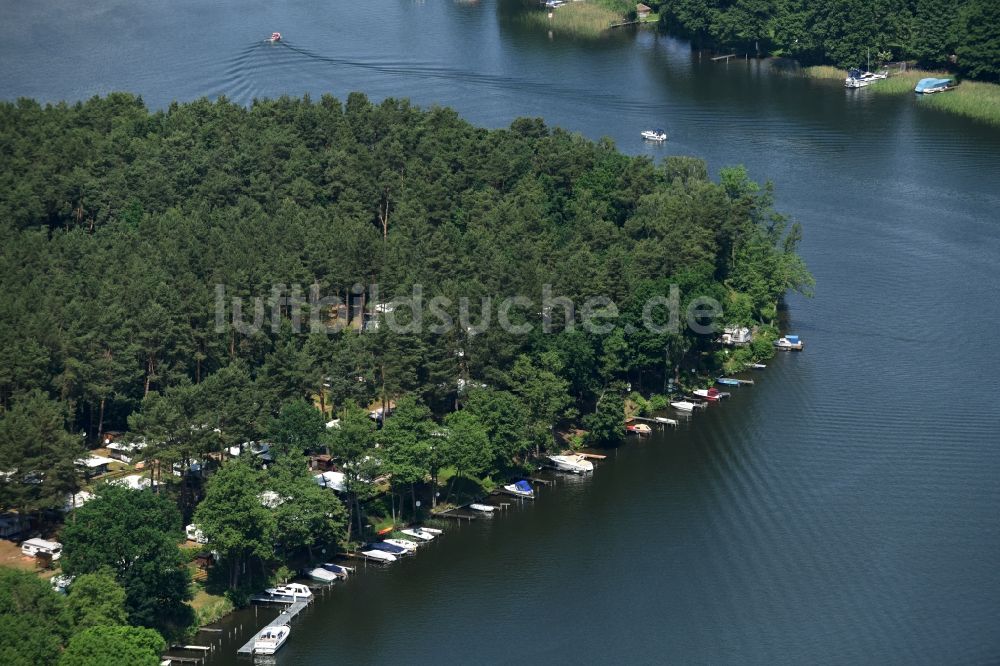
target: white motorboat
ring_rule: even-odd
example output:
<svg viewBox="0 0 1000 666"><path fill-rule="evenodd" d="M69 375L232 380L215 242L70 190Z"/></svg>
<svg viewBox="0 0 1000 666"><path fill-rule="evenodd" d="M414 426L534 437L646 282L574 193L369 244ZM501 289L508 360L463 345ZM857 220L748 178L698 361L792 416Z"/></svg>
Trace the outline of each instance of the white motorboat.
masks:
<svg viewBox="0 0 1000 666"><path fill-rule="evenodd" d="M801 340L798 335L786 335L786 336L779 338L774 344L777 349L789 351L793 350L796 351L802 351L804 344Z"/></svg>
<svg viewBox="0 0 1000 666"><path fill-rule="evenodd" d="M290 627L287 625L273 625L265 628L257 637L254 642L252 650L253 654L268 655L273 655L284 645L290 633Z"/></svg>
<svg viewBox="0 0 1000 666"><path fill-rule="evenodd" d="M322 567L316 567L311 569L306 570L304 574L311 579L323 583L332 583L339 578L338 574Z"/></svg>
<svg viewBox="0 0 1000 666"><path fill-rule="evenodd" d="M384 540L386 543L403 548L411 552L416 552L419 544L408 539L403 539L389 538Z"/></svg>
<svg viewBox="0 0 1000 666"><path fill-rule="evenodd" d="M444 530L440 529L422 526L420 526L413 529L430 535L437 536L444 534Z"/></svg>
<svg viewBox="0 0 1000 666"><path fill-rule="evenodd" d="M678 420L664 417L654 417L655 421L665 425L676 426L680 425Z"/></svg>
<svg viewBox="0 0 1000 666"><path fill-rule="evenodd" d="M753 369L766 369L766 364L758 363L751 363L749 367Z"/></svg>
<svg viewBox="0 0 1000 666"><path fill-rule="evenodd" d="M566 455L560 455L548 456L558 470L578 474L592 472L594 468L592 462L579 454L570 454Z"/></svg>
<svg viewBox="0 0 1000 666"><path fill-rule="evenodd" d="M353 569L349 567L332 563L324 563L320 566L322 568L338 577L346 580Z"/></svg>
<svg viewBox="0 0 1000 666"><path fill-rule="evenodd" d="M291 583L280 585L274 588L267 588L264 592L276 601L293 602L310 599L313 595L309 587L303 584L297 583Z"/></svg>
<svg viewBox="0 0 1000 666"><path fill-rule="evenodd" d="M697 403L685 400L670 402L670 405L676 409L687 412L693 412L695 409L704 407L706 405L702 403Z"/></svg>
<svg viewBox="0 0 1000 666"><path fill-rule="evenodd" d="M528 481L524 480L521 480L517 482L503 486L504 489L516 496L530 498L534 498L534 490Z"/></svg>
<svg viewBox="0 0 1000 666"><path fill-rule="evenodd" d="M884 80L888 78L888 71L873 73L855 68L848 71L848 75L845 80L845 87L850 88L858 88L865 87L880 80Z"/></svg>
<svg viewBox="0 0 1000 666"><path fill-rule="evenodd" d="M387 563L396 562L397 560L396 556L383 551L371 549L371 550L362 551L362 554L369 558Z"/></svg>
<svg viewBox="0 0 1000 666"><path fill-rule="evenodd" d="M485 513L493 513L496 507L489 505L478 503L473 503L469 505L468 504L468 508L474 511Z"/></svg>
<svg viewBox="0 0 1000 666"><path fill-rule="evenodd" d="M437 534L428 528L418 527L413 528L408 528L400 530L400 533L424 541L430 541L434 539ZM440 533L439 529L436 533Z"/></svg>
<svg viewBox="0 0 1000 666"><path fill-rule="evenodd" d="M649 141L661 142L667 140L667 133L662 129L658 128L654 130L646 130L641 132L642 138Z"/></svg>

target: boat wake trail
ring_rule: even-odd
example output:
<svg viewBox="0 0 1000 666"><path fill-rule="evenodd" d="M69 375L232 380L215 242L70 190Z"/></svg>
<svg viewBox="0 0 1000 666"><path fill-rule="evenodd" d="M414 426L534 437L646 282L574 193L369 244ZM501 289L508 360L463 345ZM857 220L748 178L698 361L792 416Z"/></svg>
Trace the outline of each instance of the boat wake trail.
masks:
<svg viewBox="0 0 1000 666"><path fill-rule="evenodd" d="M535 81L520 77L476 72L427 64L415 64L411 61L389 61L379 62L338 57L323 54L286 42L280 42L281 47L298 58L328 65L361 69L391 76L402 76L447 81L492 90L516 92L520 94L528 93L541 96L551 96L578 101L596 102L605 107L617 110L658 111L665 109L667 105L645 103L627 99L620 96L554 84L550 82Z"/></svg>

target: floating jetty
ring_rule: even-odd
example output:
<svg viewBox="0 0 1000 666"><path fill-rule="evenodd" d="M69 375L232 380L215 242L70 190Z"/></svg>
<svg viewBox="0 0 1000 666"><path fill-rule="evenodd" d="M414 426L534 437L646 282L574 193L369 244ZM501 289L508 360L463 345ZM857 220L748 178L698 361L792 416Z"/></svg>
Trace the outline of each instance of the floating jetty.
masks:
<svg viewBox="0 0 1000 666"><path fill-rule="evenodd" d="M237 655L242 656L252 656L254 643L263 631L270 627L275 626L287 625L300 613L309 605L314 597L311 597L307 600L302 600L291 603L276 618L256 632L252 638L247 643L237 650ZM285 603L283 602L276 602L268 598L266 602L275 603ZM251 600L256 601L255 597L251 597Z"/></svg>

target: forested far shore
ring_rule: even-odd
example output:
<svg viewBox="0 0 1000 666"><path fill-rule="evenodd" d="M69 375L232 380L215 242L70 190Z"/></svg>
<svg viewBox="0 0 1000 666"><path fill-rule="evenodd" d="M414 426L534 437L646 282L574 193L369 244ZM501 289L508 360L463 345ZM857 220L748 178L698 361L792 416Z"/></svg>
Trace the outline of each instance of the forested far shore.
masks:
<svg viewBox="0 0 1000 666"><path fill-rule="evenodd" d="M706 3L699 0L677 0L659 6L660 24L669 31L692 40L696 46L733 49L743 53L789 57L805 65L830 64L843 68L873 66L889 61L915 60L922 68L947 69L969 78L1000 83L1000 3L995 0L910 0L902 2L846 0L818 3L805 3L788 1L728 0L716 3Z"/></svg>
<svg viewBox="0 0 1000 666"><path fill-rule="evenodd" d="M135 96L118 93L80 103L43 106L29 99L0 105L0 211L3 347L0 351L0 506L56 533L67 499L84 489L97 495L69 513L62 531L65 573L110 576L128 621L177 637L192 623L190 580L176 573L186 557L174 546L192 519L221 558L207 584L235 600L322 552L368 536L373 522L420 514L418 497L447 500L466 480L483 486L532 467L535 456L567 446L616 444L624 435L625 404L770 353L781 300L791 290L810 293L813 280L795 251L802 230L773 209L773 188L755 183L741 167L725 168L712 180L703 160L671 156L659 164L525 117L498 131L474 127L448 108L419 109L400 99L373 103L363 96L260 100L248 108L224 100L198 100L151 113ZM441 298L456 321L461 300L528 299L508 314L525 333L502 326L390 326L391 301L420 287L426 299ZM755 331L752 345L728 351L699 326L650 327L648 303L675 295L683 312L703 298L722 304L716 324ZM300 285L331 297L323 306L269 301L267 325L241 327L218 315L220 286L227 317L242 298L247 321L276 285ZM112 433L116 442L145 445L117 472L95 478L77 463ZM558 327L545 332L552 313L532 299L547 291L574 304L599 302L605 328L586 328L582 310L557 309ZM347 476L342 496L315 484L306 457L324 457ZM121 490L100 482L133 471L159 492ZM366 304L367 286L378 284L380 297ZM325 324L321 331L300 325L313 317Z"/></svg>

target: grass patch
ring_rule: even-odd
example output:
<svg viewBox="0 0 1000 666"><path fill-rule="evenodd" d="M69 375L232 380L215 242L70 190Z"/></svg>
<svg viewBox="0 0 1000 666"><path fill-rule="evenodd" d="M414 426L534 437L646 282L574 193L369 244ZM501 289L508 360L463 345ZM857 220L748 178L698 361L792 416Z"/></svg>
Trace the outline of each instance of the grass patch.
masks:
<svg viewBox="0 0 1000 666"><path fill-rule="evenodd" d="M553 12L532 10L523 12L519 18L522 22L531 27L541 29L550 30L554 33L571 35L583 37L600 37L613 24L623 21L623 15L597 4L588 2L573 2L557 8ZM548 18L551 12L552 18Z"/></svg>
<svg viewBox="0 0 1000 666"><path fill-rule="evenodd" d="M821 65L823 66L813 66L802 68L801 73L809 78L822 79L838 79L842 81L846 78L846 74L845 70L831 66Z"/></svg>
<svg viewBox="0 0 1000 666"><path fill-rule="evenodd" d="M234 610L234 604L228 597L209 594L203 590L199 589L189 604L195 612L197 626L201 627L219 620L229 614Z"/></svg>

